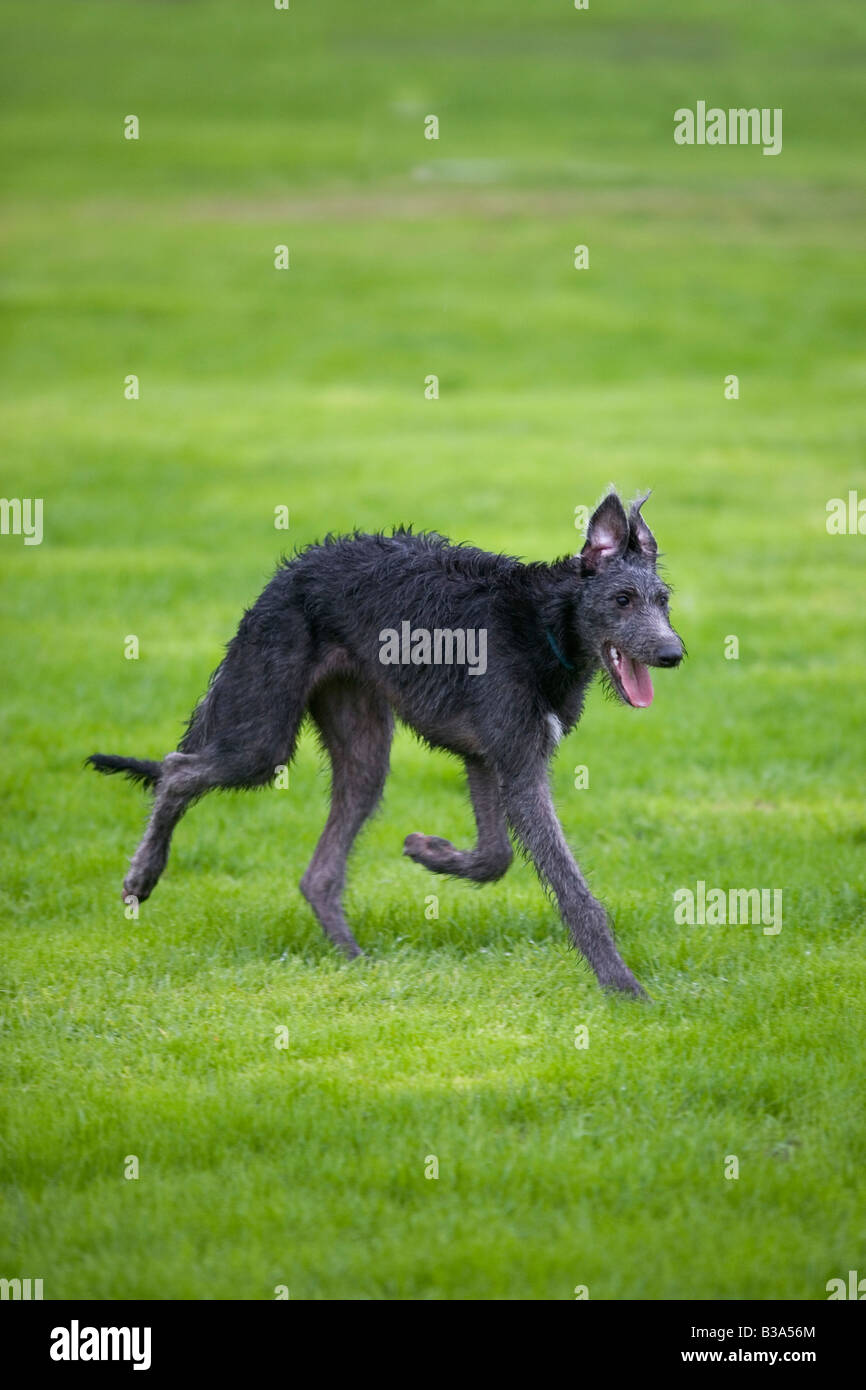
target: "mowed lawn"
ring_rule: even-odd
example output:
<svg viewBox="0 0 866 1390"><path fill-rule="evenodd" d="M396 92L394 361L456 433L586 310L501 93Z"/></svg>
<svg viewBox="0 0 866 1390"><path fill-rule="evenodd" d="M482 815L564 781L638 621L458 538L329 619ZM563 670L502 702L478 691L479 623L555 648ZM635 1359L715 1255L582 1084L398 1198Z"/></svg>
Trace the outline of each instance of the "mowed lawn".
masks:
<svg viewBox="0 0 866 1390"><path fill-rule="evenodd" d="M864 536L827 534L826 501L866 489L863 447L864 12L854 3L776 6L613 3L577 13L564 2L252 6L82 3L68 7L6 4L3 438L2 496L44 499L43 543L1 535L3 730L1 1276L43 1278L45 1298L273 1299L483 1299L762 1298L824 1299L828 1279L866 1270L864 677ZM468 843L474 833L459 764L398 733L384 807L362 835L350 871L347 911L367 957L348 966L329 948L296 886L327 814L327 774L308 731L285 790L207 798L180 824L167 873L136 921L125 918L119 887L147 811L141 791L81 769L91 750L159 757L173 747L226 642L283 552L333 531L408 523L537 560L576 550L575 508L592 504L612 481L628 495L645 487L690 658L678 672L658 672L652 709L618 708L595 690L551 773L564 827L653 1006L602 996L526 863L486 889L432 877L400 855L413 829ZM784 109L784 151L674 146L673 110L698 102ZM673 894L697 885L782 892L782 929L676 923ZM126 115L140 117L139 141L122 139ZM439 115L439 141L424 140L426 115ZM589 269L573 269L575 245L589 246Z"/></svg>

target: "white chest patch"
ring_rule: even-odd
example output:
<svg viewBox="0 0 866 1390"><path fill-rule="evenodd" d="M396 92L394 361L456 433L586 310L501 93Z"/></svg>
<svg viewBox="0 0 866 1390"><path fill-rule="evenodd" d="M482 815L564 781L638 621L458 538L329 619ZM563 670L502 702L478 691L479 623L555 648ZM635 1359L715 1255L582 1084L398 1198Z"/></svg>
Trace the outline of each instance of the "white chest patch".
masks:
<svg viewBox="0 0 866 1390"><path fill-rule="evenodd" d="M557 746L563 735L563 727L559 719L555 714L551 712L547 716L547 721L553 738L554 746Z"/></svg>

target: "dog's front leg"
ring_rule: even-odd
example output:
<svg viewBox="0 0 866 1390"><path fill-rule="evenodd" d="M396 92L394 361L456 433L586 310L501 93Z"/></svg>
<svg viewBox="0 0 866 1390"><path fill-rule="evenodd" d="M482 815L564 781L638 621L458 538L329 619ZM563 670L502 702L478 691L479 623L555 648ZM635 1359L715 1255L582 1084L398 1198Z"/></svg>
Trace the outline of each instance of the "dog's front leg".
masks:
<svg viewBox="0 0 866 1390"><path fill-rule="evenodd" d="M488 764L476 757L467 757L466 764L467 778L477 824L477 847L469 851L457 850L447 839L416 833L407 836L404 846L404 854L433 872L466 878L480 883L493 881L502 877L509 867L513 857L496 774Z"/></svg>
<svg viewBox="0 0 866 1390"><path fill-rule="evenodd" d="M617 952L604 907L593 897L567 844L554 807L548 782L546 767L542 765L520 775L510 771L502 776L502 791L508 820L517 838L532 859L541 880L555 892L561 913L575 944L596 973L601 986L645 997L645 992Z"/></svg>

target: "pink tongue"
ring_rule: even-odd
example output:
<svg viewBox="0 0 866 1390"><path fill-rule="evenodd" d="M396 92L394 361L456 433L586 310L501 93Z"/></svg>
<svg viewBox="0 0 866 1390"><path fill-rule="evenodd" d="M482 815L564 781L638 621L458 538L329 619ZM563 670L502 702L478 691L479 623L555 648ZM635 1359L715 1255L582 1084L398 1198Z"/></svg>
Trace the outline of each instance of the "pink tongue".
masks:
<svg viewBox="0 0 866 1390"><path fill-rule="evenodd" d="M620 671L620 676L624 690L632 704L638 707L647 707L652 703L654 694L652 683L648 668L642 663L623 653Z"/></svg>

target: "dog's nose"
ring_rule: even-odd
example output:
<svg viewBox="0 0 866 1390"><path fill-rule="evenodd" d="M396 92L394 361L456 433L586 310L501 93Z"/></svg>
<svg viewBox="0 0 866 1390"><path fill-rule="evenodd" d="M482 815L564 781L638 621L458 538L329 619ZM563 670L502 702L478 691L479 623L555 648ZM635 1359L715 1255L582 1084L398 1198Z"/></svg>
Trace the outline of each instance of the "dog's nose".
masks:
<svg viewBox="0 0 866 1390"><path fill-rule="evenodd" d="M671 643L660 649L657 655L656 662L658 666L667 668L676 666L680 663L683 654L681 643Z"/></svg>

